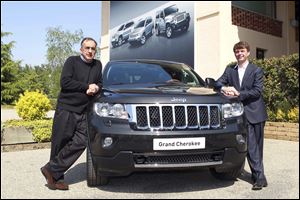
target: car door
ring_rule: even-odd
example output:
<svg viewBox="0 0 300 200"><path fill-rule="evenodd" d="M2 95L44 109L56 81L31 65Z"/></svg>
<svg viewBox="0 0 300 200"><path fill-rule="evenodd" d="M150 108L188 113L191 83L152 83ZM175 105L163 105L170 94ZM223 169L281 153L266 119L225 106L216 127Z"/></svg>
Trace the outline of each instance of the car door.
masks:
<svg viewBox="0 0 300 200"><path fill-rule="evenodd" d="M124 28L123 37L123 38L127 40L129 36L130 32L131 34L132 28L130 27L132 27L134 23L132 22L130 22L126 24Z"/></svg>
<svg viewBox="0 0 300 200"><path fill-rule="evenodd" d="M159 26L157 27L160 31L164 30L165 26L164 25L164 12L163 11L159 11L156 16L156 26Z"/></svg>
<svg viewBox="0 0 300 200"><path fill-rule="evenodd" d="M151 25L152 20L153 19L149 18L146 20L145 27L145 32L147 36L151 33L152 33L152 23Z"/></svg>

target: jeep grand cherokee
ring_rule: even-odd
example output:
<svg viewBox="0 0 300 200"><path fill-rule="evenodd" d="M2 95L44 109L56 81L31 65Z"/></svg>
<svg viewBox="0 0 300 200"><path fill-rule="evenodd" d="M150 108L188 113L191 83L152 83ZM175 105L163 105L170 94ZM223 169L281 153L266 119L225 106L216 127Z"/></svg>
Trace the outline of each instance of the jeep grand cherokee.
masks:
<svg viewBox="0 0 300 200"><path fill-rule="evenodd" d="M205 81L191 68L185 64L167 61L151 60L134 60L130 61L110 61L106 66L103 72L103 88L101 94L95 97L89 106L88 115L87 179L88 186L106 185L111 176L125 176L137 171L208 168L217 178L236 178L243 168L247 149L247 136L243 106L237 98L229 98L206 86L214 84L212 79L205 79L211 81Z"/></svg>

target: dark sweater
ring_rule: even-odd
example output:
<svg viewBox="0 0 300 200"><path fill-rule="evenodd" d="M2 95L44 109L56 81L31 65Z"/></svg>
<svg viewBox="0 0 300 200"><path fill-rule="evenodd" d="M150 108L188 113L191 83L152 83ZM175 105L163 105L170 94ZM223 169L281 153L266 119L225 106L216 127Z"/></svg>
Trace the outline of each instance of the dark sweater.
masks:
<svg viewBox="0 0 300 200"><path fill-rule="evenodd" d="M66 61L63 68L61 75L61 90L57 102L57 106L58 108L78 113L82 113L85 109L92 97L86 94L87 89L89 88L89 84L95 83L99 86L100 92L102 87L102 63L98 60L94 59L92 63L86 63L78 56L70 56Z"/></svg>

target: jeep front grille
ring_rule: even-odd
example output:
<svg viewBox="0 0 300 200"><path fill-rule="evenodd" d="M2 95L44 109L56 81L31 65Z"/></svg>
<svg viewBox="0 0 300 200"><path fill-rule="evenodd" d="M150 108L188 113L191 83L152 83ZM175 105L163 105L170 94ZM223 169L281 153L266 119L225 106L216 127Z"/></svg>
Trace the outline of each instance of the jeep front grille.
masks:
<svg viewBox="0 0 300 200"><path fill-rule="evenodd" d="M177 23L179 23L184 20L185 20L185 18L184 14L181 14L176 17Z"/></svg>
<svg viewBox="0 0 300 200"><path fill-rule="evenodd" d="M220 128L220 105L212 104L145 104L141 105L131 105L131 109L132 122L135 122L139 130L151 129L160 130L168 130L177 129L181 130L188 129L211 129Z"/></svg>

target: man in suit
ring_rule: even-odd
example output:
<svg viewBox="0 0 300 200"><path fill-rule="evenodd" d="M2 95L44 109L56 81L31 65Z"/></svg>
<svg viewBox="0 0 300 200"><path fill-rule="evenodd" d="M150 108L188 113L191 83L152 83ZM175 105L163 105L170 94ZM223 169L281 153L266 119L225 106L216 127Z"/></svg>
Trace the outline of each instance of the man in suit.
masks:
<svg viewBox="0 0 300 200"><path fill-rule="evenodd" d="M267 119L267 114L262 94L263 90L263 70L256 65L249 63L248 58L250 54L250 47L247 42L241 41L234 45L233 50L238 64L226 68L222 76L217 80L217 84L224 95L231 96L238 96L242 102L244 106L245 115L248 122L248 149L247 158L252 174L253 185L252 190L259 190L267 186L267 181L264 173L263 160L263 151L264 129L265 122Z"/></svg>

